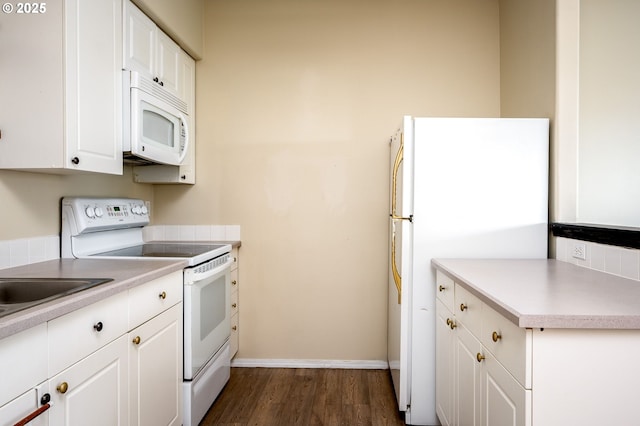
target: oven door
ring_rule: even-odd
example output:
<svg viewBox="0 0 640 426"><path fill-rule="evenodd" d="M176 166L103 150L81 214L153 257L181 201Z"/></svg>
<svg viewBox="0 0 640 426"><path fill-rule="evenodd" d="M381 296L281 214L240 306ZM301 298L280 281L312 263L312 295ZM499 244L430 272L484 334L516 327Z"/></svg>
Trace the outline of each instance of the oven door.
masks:
<svg viewBox="0 0 640 426"><path fill-rule="evenodd" d="M195 377L205 364L209 361L228 339L230 335L230 313L231 309L230 290L230 269L233 262L227 254L213 260L184 270L184 380L191 380Z"/></svg>

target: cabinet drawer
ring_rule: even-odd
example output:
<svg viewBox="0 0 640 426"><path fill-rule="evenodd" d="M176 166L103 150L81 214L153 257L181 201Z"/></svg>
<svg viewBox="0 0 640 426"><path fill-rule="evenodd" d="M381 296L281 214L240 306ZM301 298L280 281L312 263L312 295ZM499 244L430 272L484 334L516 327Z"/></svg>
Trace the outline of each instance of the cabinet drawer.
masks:
<svg viewBox="0 0 640 426"><path fill-rule="evenodd" d="M129 290L129 329L134 328L153 317L159 314L177 303L181 302L183 297L183 271L177 271Z"/></svg>
<svg viewBox="0 0 640 426"><path fill-rule="evenodd" d="M237 314L238 312L238 292L232 292L231 295L231 311L230 315L232 316Z"/></svg>
<svg viewBox="0 0 640 426"><path fill-rule="evenodd" d="M454 281L450 278L441 272L437 270L436 283L436 295L438 299L440 299L447 309L453 312L454 310Z"/></svg>
<svg viewBox="0 0 640 426"><path fill-rule="evenodd" d="M239 266L239 248L237 247L233 247L231 251L231 257L233 260L233 264L231 265L231 269L232 271L236 270Z"/></svg>
<svg viewBox="0 0 640 426"><path fill-rule="evenodd" d="M482 311L482 324L481 341L484 347L486 347L506 369L510 373L515 377L517 381L527 389L531 389L531 349L532 335L530 329L520 328L503 316L485 304Z"/></svg>
<svg viewBox="0 0 640 426"><path fill-rule="evenodd" d="M239 316L240 315L236 314L231 317L231 324L230 347L230 357L233 358L237 352L239 345Z"/></svg>
<svg viewBox="0 0 640 426"><path fill-rule="evenodd" d="M127 332L127 293L123 292L55 319L48 323L49 372L49 377L54 375Z"/></svg>
<svg viewBox="0 0 640 426"><path fill-rule="evenodd" d="M455 302L454 307L454 311L458 322L464 324L467 329L477 338L480 338L481 328L481 316L483 304L478 298L463 287L456 283L455 285L454 298Z"/></svg>
<svg viewBox="0 0 640 426"><path fill-rule="evenodd" d="M230 276L231 282L231 291L233 292L238 290L239 289L238 270L234 269L235 270L231 270Z"/></svg>
<svg viewBox="0 0 640 426"><path fill-rule="evenodd" d="M0 407L4 404L33 387L47 378L47 325L44 323L0 340L0 377L3 384L0 388Z"/></svg>

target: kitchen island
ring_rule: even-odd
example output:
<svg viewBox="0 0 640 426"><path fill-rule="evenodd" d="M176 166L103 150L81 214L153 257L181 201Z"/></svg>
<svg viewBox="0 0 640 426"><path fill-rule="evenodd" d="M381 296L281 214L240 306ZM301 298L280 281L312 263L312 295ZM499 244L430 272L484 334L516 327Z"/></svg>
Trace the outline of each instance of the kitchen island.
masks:
<svg viewBox="0 0 640 426"><path fill-rule="evenodd" d="M446 425L470 424L487 425L503 424L524 425L567 425L634 424L640 416L640 393L635 383L640 376L640 365L637 361L640 343L640 282L553 260L499 260L433 259L437 277L436 328L436 406L440 421Z"/></svg>

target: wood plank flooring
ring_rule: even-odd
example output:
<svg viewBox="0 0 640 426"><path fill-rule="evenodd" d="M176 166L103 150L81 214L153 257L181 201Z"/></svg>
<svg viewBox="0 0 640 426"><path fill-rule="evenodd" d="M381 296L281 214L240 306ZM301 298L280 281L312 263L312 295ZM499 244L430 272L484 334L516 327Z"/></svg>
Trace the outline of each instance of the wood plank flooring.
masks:
<svg viewBox="0 0 640 426"><path fill-rule="evenodd" d="M389 371L384 370L263 368L232 368L230 380L199 426L240 426L249 425L272 426L303 426L338 425L405 426L404 421L398 411Z"/></svg>

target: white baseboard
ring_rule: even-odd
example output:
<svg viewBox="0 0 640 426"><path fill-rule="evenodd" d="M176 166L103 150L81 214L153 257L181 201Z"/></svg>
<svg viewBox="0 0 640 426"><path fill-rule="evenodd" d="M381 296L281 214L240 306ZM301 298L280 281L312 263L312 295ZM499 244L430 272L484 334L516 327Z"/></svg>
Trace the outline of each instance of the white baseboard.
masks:
<svg viewBox="0 0 640 426"><path fill-rule="evenodd" d="M388 365L387 361L379 360L315 360L285 359L260 359L234 358L231 362L231 367L254 367L277 368L319 368L342 369L388 369Z"/></svg>

